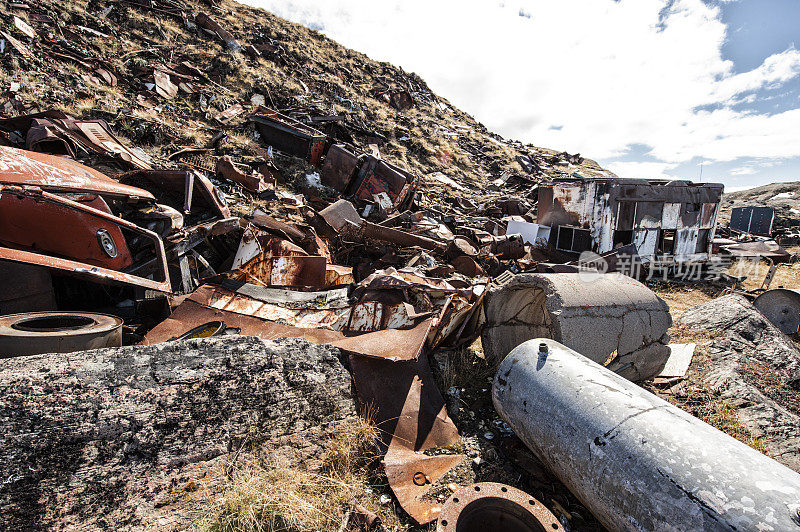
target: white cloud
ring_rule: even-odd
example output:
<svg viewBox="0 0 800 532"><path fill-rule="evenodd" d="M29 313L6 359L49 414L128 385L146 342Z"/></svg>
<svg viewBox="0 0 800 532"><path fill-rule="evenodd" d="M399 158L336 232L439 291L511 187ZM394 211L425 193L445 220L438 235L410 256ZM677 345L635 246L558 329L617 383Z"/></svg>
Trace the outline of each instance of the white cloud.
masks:
<svg viewBox="0 0 800 532"><path fill-rule="evenodd" d="M648 162L626 161L624 162L612 162L607 165L608 169L621 177L630 178L657 179L675 179L676 177L668 172L677 166L673 164L660 162Z"/></svg>
<svg viewBox="0 0 800 532"><path fill-rule="evenodd" d="M752 101L753 91L781 84L800 76L800 51L792 49L767 57L761 65L749 72L735 73L733 63L722 58L721 49L728 30L721 20L719 8L699 0L445 0L433 1L411 0L245 0L289 19L319 29L342 44L419 73L433 89L500 134L542 146L564 149L598 159L619 157L632 144L647 144L664 167L644 166L638 170L660 174L696 157L728 162L741 157L800 157L800 108L768 115L732 109L732 104Z"/></svg>
<svg viewBox="0 0 800 532"><path fill-rule="evenodd" d="M740 176L751 175L756 174L758 170L754 166L748 165L738 167L731 170L730 173L731 175Z"/></svg>

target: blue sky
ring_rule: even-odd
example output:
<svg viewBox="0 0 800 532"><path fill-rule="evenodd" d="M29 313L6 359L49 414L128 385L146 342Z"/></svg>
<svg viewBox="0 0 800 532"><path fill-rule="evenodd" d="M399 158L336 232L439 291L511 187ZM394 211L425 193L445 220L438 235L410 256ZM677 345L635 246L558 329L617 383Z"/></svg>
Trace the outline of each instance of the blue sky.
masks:
<svg viewBox="0 0 800 532"><path fill-rule="evenodd" d="M245 0L288 19L319 30L342 44L421 75L434 90L499 134L541 146L578 152L597 161L624 177L699 179L723 182L729 190L800 177L800 0L381 0Z"/></svg>

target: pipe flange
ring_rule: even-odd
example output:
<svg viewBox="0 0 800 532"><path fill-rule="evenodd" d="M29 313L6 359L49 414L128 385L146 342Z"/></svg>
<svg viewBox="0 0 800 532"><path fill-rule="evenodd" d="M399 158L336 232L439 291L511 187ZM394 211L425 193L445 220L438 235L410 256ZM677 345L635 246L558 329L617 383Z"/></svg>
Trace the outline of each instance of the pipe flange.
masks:
<svg viewBox="0 0 800 532"><path fill-rule="evenodd" d="M122 320L114 316L96 313L49 311L14 314L0 316L0 358L16 356L58 352L63 353L107 347L122 346Z"/></svg>
<svg viewBox="0 0 800 532"><path fill-rule="evenodd" d="M540 502L523 491L500 483L484 482L466 486L456 491L443 506L437 526L437 532L486 532L492 530L501 530L509 532L548 532L563 531L563 527L554 515Z"/></svg>

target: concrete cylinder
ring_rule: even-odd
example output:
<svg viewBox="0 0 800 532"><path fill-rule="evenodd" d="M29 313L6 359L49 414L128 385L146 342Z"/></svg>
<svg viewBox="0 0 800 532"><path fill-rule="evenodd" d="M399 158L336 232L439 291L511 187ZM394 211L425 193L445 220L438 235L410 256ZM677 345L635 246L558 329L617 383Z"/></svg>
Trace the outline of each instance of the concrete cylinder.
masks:
<svg viewBox="0 0 800 532"><path fill-rule="evenodd" d="M749 530L800 531L800 475L561 344L549 339L534 339L515 348L500 365L493 386L493 402L500 416L548 467L609 530Z"/></svg>
<svg viewBox="0 0 800 532"><path fill-rule="evenodd" d="M483 350L488 361L499 362L515 347L528 340L542 337L551 338L601 364L610 359L608 367L628 379L638 381L653 377L661 371L669 357L668 338L667 332L672 323L668 305L646 286L636 280L616 274L576 273L520 274L504 286L491 288L485 296L484 309L486 322L482 335Z"/></svg>

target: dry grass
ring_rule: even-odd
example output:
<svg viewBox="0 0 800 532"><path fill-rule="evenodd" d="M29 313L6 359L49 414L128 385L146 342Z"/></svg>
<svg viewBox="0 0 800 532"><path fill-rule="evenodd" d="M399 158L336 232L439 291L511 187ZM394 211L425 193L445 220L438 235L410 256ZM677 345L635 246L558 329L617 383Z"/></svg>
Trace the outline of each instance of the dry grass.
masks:
<svg viewBox="0 0 800 532"><path fill-rule="evenodd" d="M761 288L763 282L769 270L769 264L765 261L755 261L741 260L731 266L729 273L732 275L747 275L747 279L743 283L743 288L747 290L752 290ZM770 288L776 288L780 287L789 288L796 288L800 287L800 263L794 264L783 263L778 265L775 275L771 283Z"/></svg>
<svg viewBox="0 0 800 532"><path fill-rule="evenodd" d="M446 390L452 387L464 388L477 382L485 382L494 376L496 368L489 365L484 359L481 342L478 338L472 345L446 351L446 358L441 360L440 371L437 375L441 380L439 389Z"/></svg>
<svg viewBox="0 0 800 532"><path fill-rule="evenodd" d="M376 427L367 420L359 417L359 421L341 426L336 437L329 443L323 465L316 472L284 464L274 452L263 450L259 453L250 453L236 459L232 465L225 491L214 500L205 516L198 522L198 528L208 532L252 531L257 532L323 530L337 530L343 515L356 499L373 511L380 511L377 503L364 500L365 493L370 493L371 467L378 455ZM398 518L381 511L381 517L388 525Z"/></svg>

